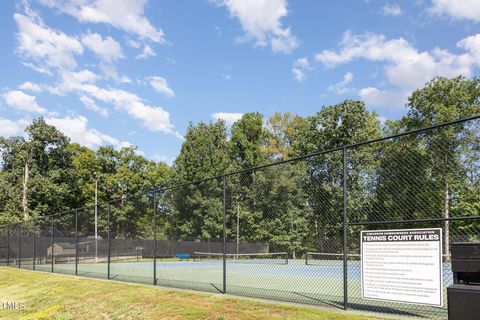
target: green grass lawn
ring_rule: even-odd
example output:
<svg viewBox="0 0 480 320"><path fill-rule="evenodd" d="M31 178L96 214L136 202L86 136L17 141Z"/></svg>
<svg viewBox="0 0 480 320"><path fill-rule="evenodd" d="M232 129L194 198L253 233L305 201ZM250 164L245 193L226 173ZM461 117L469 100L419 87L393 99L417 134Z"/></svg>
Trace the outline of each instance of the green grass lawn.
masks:
<svg viewBox="0 0 480 320"><path fill-rule="evenodd" d="M94 280L79 277L67 276L0 267L0 302L11 301L26 303L24 311L0 309L0 319L298 319L361 320L374 318L339 312L325 311L319 309L258 302L221 296L162 289L149 286L135 285L111 281Z"/></svg>

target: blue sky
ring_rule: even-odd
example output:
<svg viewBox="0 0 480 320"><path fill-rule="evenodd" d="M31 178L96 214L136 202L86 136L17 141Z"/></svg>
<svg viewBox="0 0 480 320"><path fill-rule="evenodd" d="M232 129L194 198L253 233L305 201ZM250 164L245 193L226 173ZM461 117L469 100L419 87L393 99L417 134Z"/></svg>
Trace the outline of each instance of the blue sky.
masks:
<svg viewBox="0 0 480 320"><path fill-rule="evenodd" d="M480 0L346 1L226 0L25 0L21 1L3 1L0 5L0 136L20 135L31 120L41 116L67 134L73 141L92 148L107 144L117 147L135 145L146 158L170 162L178 153L188 124L222 118L229 124L246 112L259 111L269 118L273 113L288 111L302 115L314 114L324 105L337 103L348 98L364 100L370 110L377 110L380 119L397 119L405 113L404 105L408 94L435 76L476 75L480 66Z"/></svg>

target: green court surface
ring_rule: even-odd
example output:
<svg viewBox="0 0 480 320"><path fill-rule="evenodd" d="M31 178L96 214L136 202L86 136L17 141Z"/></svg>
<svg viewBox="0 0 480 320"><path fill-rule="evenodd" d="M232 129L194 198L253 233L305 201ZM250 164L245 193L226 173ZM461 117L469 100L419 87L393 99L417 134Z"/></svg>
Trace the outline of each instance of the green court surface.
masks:
<svg viewBox="0 0 480 320"><path fill-rule="evenodd" d="M342 261L327 261L313 265L306 265L304 260L289 259L287 263L278 260L246 261L226 261L226 290L228 294L300 303L343 308L344 299L343 272L343 266ZM156 262L156 285L213 292L223 292L223 260L205 261L182 261L170 259ZM360 265L359 261L350 261L348 265L348 298L349 308L360 310L391 313L407 316L443 319L446 317L446 308L366 300L361 298ZM128 262L110 262L110 279L138 283L153 284L153 262L132 260ZM108 278L108 263L78 263L77 275L96 278ZM55 264L53 268L54 273L75 274L75 263ZM452 282L450 264L444 264L444 278L445 288ZM52 264L37 264L34 269L48 272L52 271ZM22 268L31 269L33 265L23 264Z"/></svg>

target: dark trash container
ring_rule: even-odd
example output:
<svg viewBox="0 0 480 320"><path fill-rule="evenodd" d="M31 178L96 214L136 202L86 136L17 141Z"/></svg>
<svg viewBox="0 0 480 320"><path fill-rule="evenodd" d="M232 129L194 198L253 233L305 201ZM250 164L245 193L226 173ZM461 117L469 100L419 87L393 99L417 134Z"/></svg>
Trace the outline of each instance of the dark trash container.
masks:
<svg viewBox="0 0 480 320"><path fill-rule="evenodd" d="M480 243L463 242L461 243L453 243L451 246L451 260L454 284L447 288L448 304L448 314L450 320L476 320L480 319Z"/></svg>

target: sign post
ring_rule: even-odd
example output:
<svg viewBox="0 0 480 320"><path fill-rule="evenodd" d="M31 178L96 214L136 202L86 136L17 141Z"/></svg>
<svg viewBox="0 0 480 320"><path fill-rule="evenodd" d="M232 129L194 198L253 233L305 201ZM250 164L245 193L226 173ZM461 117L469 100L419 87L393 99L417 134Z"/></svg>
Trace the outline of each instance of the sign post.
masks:
<svg viewBox="0 0 480 320"><path fill-rule="evenodd" d="M362 298L366 299L438 306L443 306L443 286L442 275L443 271L442 252L442 228L432 228L430 229L375 230L361 232L361 258L362 280Z"/></svg>

